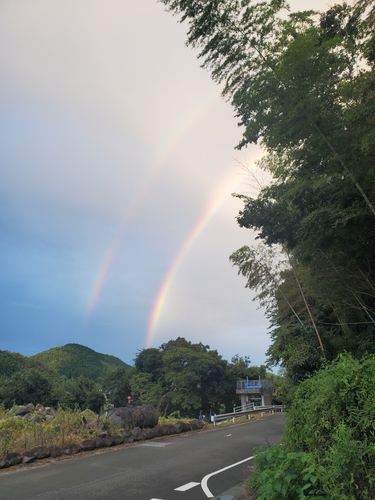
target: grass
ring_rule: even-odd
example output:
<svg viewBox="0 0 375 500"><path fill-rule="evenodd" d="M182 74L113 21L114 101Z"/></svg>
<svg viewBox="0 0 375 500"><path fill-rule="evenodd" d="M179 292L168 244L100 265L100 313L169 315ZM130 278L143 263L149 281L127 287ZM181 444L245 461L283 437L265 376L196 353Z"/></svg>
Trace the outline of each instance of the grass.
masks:
<svg viewBox="0 0 375 500"><path fill-rule="evenodd" d="M9 411L0 405L0 458L4 457L11 452L17 452L21 454L27 451L40 446L63 446L67 444L78 443L86 439L94 439L104 431L114 435L121 430L114 425L108 417L100 416L89 410L82 411L58 408L54 414L54 419L50 421L31 422L9 415ZM192 419L172 417L159 417L158 425L174 424L179 421L188 422ZM231 418L215 425L222 427L227 427L248 421L248 416L236 418L234 424ZM262 418L260 414L251 415L251 420ZM29 415L43 415L36 411Z"/></svg>
<svg viewBox="0 0 375 500"><path fill-rule="evenodd" d="M82 411L76 410L65 410L58 408L55 413L53 420L49 421L43 420L40 422L29 422L23 419L8 416L8 412L0 411L0 457L4 457L11 452L16 452L21 453L39 446L62 446L66 444L76 443L86 439L95 439L101 432L106 431L110 433L118 432L118 430L107 417L100 417L89 410ZM34 412L30 415L38 415L38 412Z"/></svg>

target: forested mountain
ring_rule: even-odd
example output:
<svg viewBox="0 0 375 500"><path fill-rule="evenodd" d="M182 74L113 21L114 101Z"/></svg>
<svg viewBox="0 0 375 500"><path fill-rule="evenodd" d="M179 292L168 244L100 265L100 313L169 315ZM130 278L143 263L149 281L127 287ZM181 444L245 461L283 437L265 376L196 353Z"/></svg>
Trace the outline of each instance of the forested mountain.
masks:
<svg viewBox="0 0 375 500"><path fill-rule="evenodd" d="M89 408L98 412L105 402L100 382L114 372L120 369L125 372L131 371L131 367L116 357L99 353L87 347L77 344L67 344L67 345L45 351L30 357L23 356L17 353L0 350L0 403L9 408L14 404L38 403L49 406L60 406L72 408L78 407L82 409Z"/></svg>
<svg viewBox="0 0 375 500"><path fill-rule="evenodd" d="M99 353L89 348L79 344L71 343L64 346L50 349L37 354L30 357L30 359L42 364L46 367L68 378L75 378L83 376L95 381L101 380L111 371L117 368L130 368L130 366L115 356Z"/></svg>

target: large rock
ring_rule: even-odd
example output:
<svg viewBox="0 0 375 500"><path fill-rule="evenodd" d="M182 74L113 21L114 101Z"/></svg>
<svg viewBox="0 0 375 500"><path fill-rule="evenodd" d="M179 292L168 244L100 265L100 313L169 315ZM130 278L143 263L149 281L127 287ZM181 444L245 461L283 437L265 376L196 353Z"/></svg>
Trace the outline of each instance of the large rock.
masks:
<svg viewBox="0 0 375 500"><path fill-rule="evenodd" d="M95 440L96 448L103 448L107 446L105 440L104 442L104 438L99 436Z"/></svg>
<svg viewBox="0 0 375 500"><path fill-rule="evenodd" d="M50 457L51 453L49 448L43 447L42 446L33 449L32 452L36 459L42 459Z"/></svg>
<svg viewBox="0 0 375 500"><path fill-rule="evenodd" d="M78 453L81 451L81 447L80 444L67 444L62 447L62 453L66 455L73 455Z"/></svg>
<svg viewBox="0 0 375 500"><path fill-rule="evenodd" d="M33 462L36 458L33 453L32 451L26 451L23 456L22 463L25 464Z"/></svg>
<svg viewBox="0 0 375 500"><path fill-rule="evenodd" d="M132 432L132 433L134 437L134 441L143 441L146 439L146 435L144 431L139 427L135 427Z"/></svg>
<svg viewBox="0 0 375 500"><path fill-rule="evenodd" d="M12 453L14 452L10 453L5 457L5 461L8 461L10 466L13 466L18 464L22 462L23 456L18 453Z"/></svg>
<svg viewBox="0 0 375 500"><path fill-rule="evenodd" d="M26 415L26 418L28 422L33 422L40 423L42 420L40 416L38 415L34 415L29 418L28 419Z"/></svg>
<svg viewBox="0 0 375 500"><path fill-rule="evenodd" d="M60 447L55 445L53 445L49 447L50 452L50 456L53 458L56 458L62 456L62 452Z"/></svg>
<svg viewBox="0 0 375 500"><path fill-rule="evenodd" d="M23 416L34 411L34 405L31 403L30 403L26 405L17 405L13 407L10 411L10 412L15 414L17 416Z"/></svg>
<svg viewBox="0 0 375 500"><path fill-rule="evenodd" d="M132 432L126 429L120 432L123 437L123 442L126 443L133 443L134 441L134 436Z"/></svg>
<svg viewBox="0 0 375 500"><path fill-rule="evenodd" d="M148 436L151 440L151 438L164 436L172 434L176 434L176 430L173 424L165 424L160 426L159 425L154 427L149 431L149 436Z"/></svg>
<svg viewBox="0 0 375 500"><path fill-rule="evenodd" d="M96 444L95 440L88 439L83 441L80 443L82 451L90 451L96 448Z"/></svg>
<svg viewBox="0 0 375 500"><path fill-rule="evenodd" d="M114 442L114 446L116 446L122 444L124 441L124 437L120 434L119 434L112 435L112 437Z"/></svg>
<svg viewBox="0 0 375 500"><path fill-rule="evenodd" d="M196 430L201 429L204 427L204 424L202 420L198 419L194 419L190 421L189 424L192 430Z"/></svg>
<svg viewBox="0 0 375 500"><path fill-rule="evenodd" d="M158 421L158 415L154 407L150 405L142 405L138 406L131 406L115 408L108 411L107 414L110 419L116 426L128 428L140 427L141 428L151 428L157 425Z"/></svg>
<svg viewBox="0 0 375 500"><path fill-rule="evenodd" d="M10 466L10 464L8 460L4 459L0 459L0 469L5 468Z"/></svg>
<svg viewBox="0 0 375 500"><path fill-rule="evenodd" d="M181 433L186 432L190 430L192 430L191 429L190 425L184 422L180 421L179 421L175 423L174 426L176 430L176 433Z"/></svg>

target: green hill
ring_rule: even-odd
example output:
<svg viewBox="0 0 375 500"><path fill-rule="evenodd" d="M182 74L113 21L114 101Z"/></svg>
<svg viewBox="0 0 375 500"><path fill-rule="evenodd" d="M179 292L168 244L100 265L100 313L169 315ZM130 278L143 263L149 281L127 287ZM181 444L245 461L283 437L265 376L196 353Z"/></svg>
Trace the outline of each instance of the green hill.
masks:
<svg viewBox="0 0 375 500"><path fill-rule="evenodd" d="M0 376L11 377L15 373L20 370L25 368L28 364L28 358L18 353L0 350Z"/></svg>
<svg viewBox="0 0 375 500"><path fill-rule="evenodd" d="M93 380L98 381L103 378L111 371L120 367L127 369L132 367L115 356L99 353L87 347L77 344L70 343L63 346L50 349L39 353L30 357L30 359L34 360L46 367L68 378L76 378L82 375Z"/></svg>

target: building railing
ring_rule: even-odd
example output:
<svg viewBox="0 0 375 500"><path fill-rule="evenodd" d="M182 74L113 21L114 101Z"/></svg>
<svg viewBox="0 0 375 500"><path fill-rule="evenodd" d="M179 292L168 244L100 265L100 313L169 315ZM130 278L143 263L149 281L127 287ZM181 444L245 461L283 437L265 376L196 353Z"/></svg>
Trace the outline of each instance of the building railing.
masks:
<svg viewBox="0 0 375 500"><path fill-rule="evenodd" d="M252 390L271 389L272 387L272 382L269 380L240 380L242 381L237 381L237 390Z"/></svg>

